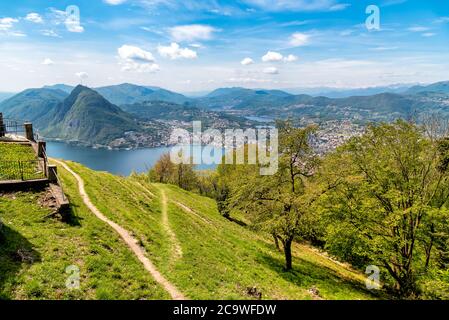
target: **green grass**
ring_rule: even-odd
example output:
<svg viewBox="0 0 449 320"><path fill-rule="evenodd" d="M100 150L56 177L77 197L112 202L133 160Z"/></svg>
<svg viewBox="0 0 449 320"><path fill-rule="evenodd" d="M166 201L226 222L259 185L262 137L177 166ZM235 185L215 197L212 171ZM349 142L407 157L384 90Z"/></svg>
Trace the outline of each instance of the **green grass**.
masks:
<svg viewBox="0 0 449 320"><path fill-rule="evenodd" d="M0 180L21 180L22 178L26 180L44 178L44 173L39 168L36 154L30 145L11 143L0 143Z"/></svg>
<svg viewBox="0 0 449 320"><path fill-rule="evenodd" d="M0 196L0 218L4 225L0 245L0 299L170 299L165 291L157 284L114 231L107 225L97 219L83 204L77 190L74 179L66 173L62 177L65 189L72 204L73 217L68 223L51 218L43 219L51 212L37 204L43 193L24 192ZM76 265L80 270L80 290L68 290L65 285L68 275L64 272L69 265Z"/></svg>
<svg viewBox="0 0 449 320"><path fill-rule="evenodd" d="M284 272L284 258L282 253L277 251L269 237L255 233L225 219L219 215L214 201L185 191L173 186L150 184L140 177L127 178L117 177L109 174L92 171L78 164L69 163L85 180L87 192L96 206L111 219L134 233L134 235L146 249L149 257L166 277L172 282L190 299L252 299L247 293L247 287L256 287L263 295L263 299L312 299L309 289L316 287L323 299L374 299L379 297L364 287L365 275L353 270L348 266L337 263L307 245L295 244L293 251L294 255L294 270L289 272ZM168 205L169 223L182 247L183 257L175 260L171 239L162 223L160 191L164 189L169 199L181 203L194 210L197 215L186 212L171 201Z"/></svg>
<svg viewBox="0 0 449 320"><path fill-rule="evenodd" d="M0 143L0 161L15 161L20 160L22 161L37 160L36 154L30 145L19 144L11 143Z"/></svg>

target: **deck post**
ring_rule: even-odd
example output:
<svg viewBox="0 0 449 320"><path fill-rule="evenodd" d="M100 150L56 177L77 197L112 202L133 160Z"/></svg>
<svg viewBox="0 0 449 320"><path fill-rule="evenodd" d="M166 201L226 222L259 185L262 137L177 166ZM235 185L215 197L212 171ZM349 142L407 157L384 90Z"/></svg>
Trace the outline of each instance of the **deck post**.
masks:
<svg viewBox="0 0 449 320"><path fill-rule="evenodd" d="M47 173L48 179L49 181L53 183L57 183L57 166L55 165L48 165L47 169L48 171L48 175Z"/></svg>
<svg viewBox="0 0 449 320"><path fill-rule="evenodd" d="M26 139L30 141L34 141L34 138L33 127L32 123L25 123L24 126L25 127Z"/></svg>
<svg viewBox="0 0 449 320"><path fill-rule="evenodd" d="M38 157L43 158L45 158L46 150L46 142L41 140L40 140L37 142L38 146Z"/></svg>
<svg viewBox="0 0 449 320"><path fill-rule="evenodd" d="M0 137L4 137L6 133L6 129L4 124L3 113L0 112Z"/></svg>

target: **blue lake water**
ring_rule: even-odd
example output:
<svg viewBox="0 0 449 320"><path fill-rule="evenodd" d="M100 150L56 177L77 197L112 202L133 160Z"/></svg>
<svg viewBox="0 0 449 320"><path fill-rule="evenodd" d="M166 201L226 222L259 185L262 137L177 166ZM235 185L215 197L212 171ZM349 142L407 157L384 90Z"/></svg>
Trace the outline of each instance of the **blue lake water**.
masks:
<svg viewBox="0 0 449 320"><path fill-rule="evenodd" d="M96 149L71 145L60 142L47 142L47 155L51 157L78 162L92 169L100 171L106 171L114 174L128 176L134 171L140 173L148 171L154 165L161 155L170 151L170 147L163 147L129 150L118 150ZM198 165L197 169L212 169L217 165Z"/></svg>

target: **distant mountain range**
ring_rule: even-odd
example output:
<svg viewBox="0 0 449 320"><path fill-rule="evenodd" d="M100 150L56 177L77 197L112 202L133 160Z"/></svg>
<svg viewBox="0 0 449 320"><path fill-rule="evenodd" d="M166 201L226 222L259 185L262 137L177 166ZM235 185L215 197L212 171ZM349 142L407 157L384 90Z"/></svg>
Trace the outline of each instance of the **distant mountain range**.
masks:
<svg viewBox="0 0 449 320"><path fill-rule="evenodd" d="M36 89L28 89L0 103L0 110L6 117L32 121L45 137L73 141L89 145L124 147L151 146L165 139L172 128L183 126L194 120L202 121L208 127L224 128L247 127L255 123L245 118L257 116L267 118L295 118L307 122L316 122L345 119L358 122L381 121L391 121L397 118L408 118L425 113L438 113L449 118L449 82L441 82L425 86L416 86L398 89L403 93L387 92L338 98L300 94L296 95L280 90L249 89L237 87L217 89L205 96L194 98L157 87L149 87L127 84L90 89L83 86L74 87L62 84Z"/></svg>
<svg viewBox="0 0 449 320"><path fill-rule="evenodd" d="M253 122L240 117L167 101L161 101L160 99L179 101L183 96L163 89L142 87L126 84L117 86L101 88L94 90L81 85L74 88L64 85L48 86L37 89L28 89L0 103L0 112L3 112L6 118L16 119L33 122L41 135L48 139L56 139L89 146L105 146L121 148L150 147L166 143L170 132L172 128L191 126L191 121L196 120L201 121L205 127L238 128L248 126ZM111 97L116 101L130 101L135 103L117 106L104 97L100 92ZM157 99L152 101L146 99Z"/></svg>
<svg viewBox="0 0 449 320"><path fill-rule="evenodd" d="M126 83L118 85L93 88L95 90L112 103L118 105L131 104L146 101L163 101L181 104L191 101L191 99L184 96L184 95L160 88L148 86L140 86ZM46 86L44 88L61 90L70 93L74 88L74 87L62 84L56 84L58 85Z"/></svg>
<svg viewBox="0 0 449 320"><path fill-rule="evenodd" d="M0 102L1 102L15 95L15 93L4 92L0 92Z"/></svg>

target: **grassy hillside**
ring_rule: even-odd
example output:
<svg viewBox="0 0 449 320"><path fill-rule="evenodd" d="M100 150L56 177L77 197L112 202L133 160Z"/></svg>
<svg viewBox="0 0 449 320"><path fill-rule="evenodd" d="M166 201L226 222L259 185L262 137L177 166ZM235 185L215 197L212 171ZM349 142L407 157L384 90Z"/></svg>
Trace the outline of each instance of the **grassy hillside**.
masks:
<svg viewBox="0 0 449 320"><path fill-rule="evenodd" d="M75 188L75 181L71 176L63 175L63 181L72 204L74 219L65 223L51 218L44 219L51 211L39 204L45 199L45 193L19 193L0 196L0 219L3 223L2 232L0 239L0 299L168 299L169 295L159 287L121 240L111 229L93 216L83 204ZM77 265L80 269L80 290L70 290L66 288L65 283L69 275L64 272L69 265Z"/></svg>
<svg viewBox="0 0 449 320"><path fill-rule="evenodd" d="M148 256L163 275L185 295L190 299L254 299L247 289L256 287L264 299L371 299L378 297L364 287L365 275L354 271L348 266L335 262L311 247L298 244L294 246L294 270L288 273L283 271L283 254L277 251L269 238L257 234L225 219L218 214L214 201L187 192L173 186L148 183L143 176L125 178L90 170L78 164L68 163L85 181L86 189L92 201L108 218L126 228L145 250ZM80 197L74 178L64 169L60 168L63 184L72 204L73 218L65 222L52 218L43 218L51 212L42 205L45 193L19 193L0 196L0 219L4 223L0 249L0 299L169 299L169 295L156 283L118 236L104 223L87 210ZM81 289L71 291L64 286L67 276L64 269L70 265L79 266L81 273Z"/></svg>
<svg viewBox="0 0 449 320"><path fill-rule="evenodd" d="M368 299L375 298L364 286L365 276L329 259L315 250L305 245L294 245L294 270L287 273L283 271L283 254L277 251L271 241L221 217L218 213L214 201L187 192L173 186L146 183L145 177L124 178L90 170L78 164L68 163L86 181L86 189L93 203L109 218L132 232L156 266L178 289L191 299L248 299L255 298L247 293L247 287L256 287L263 295L263 299L312 299L313 295L308 291L314 287L318 289L320 297L327 299ZM60 170L65 181L70 181L67 172Z"/></svg>

